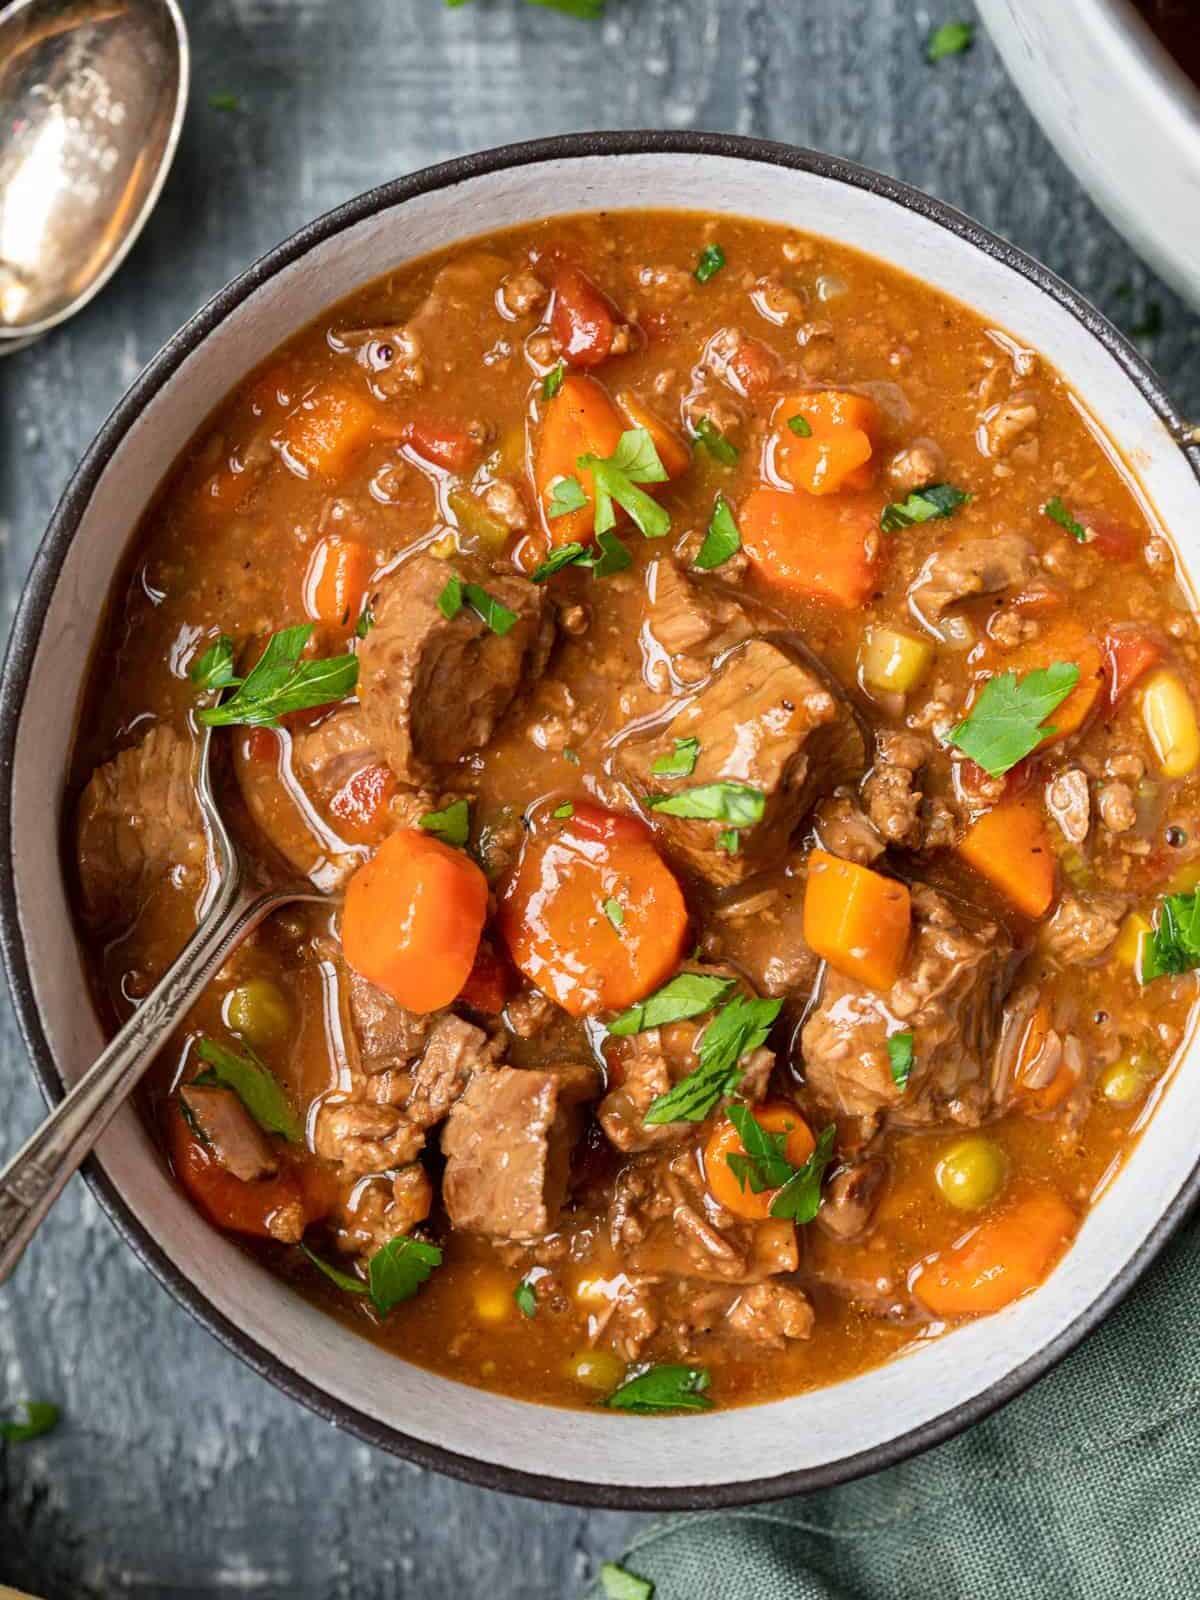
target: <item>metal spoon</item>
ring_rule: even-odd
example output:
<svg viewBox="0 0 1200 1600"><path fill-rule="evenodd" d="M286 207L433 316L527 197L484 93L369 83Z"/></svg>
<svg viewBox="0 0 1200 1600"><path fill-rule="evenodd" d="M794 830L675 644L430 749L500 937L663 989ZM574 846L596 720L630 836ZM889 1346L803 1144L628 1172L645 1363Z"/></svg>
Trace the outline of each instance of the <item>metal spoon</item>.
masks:
<svg viewBox="0 0 1200 1600"><path fill-rule="evenodd" d="M92 1066L0 1174L0 1283L4 1282L64 1186L89 1153L190 1006L231 953L264 918L286 904L300 902L330 903L307 880L266 888L252 881L246 864L217 807L212 790L209 770L212 729L203 729L196 787L216 869L215 880L203 899L198 926L168 970Z"/></svg>
<svg viewBox="0 0 1200 1600"><path fill-rule="evenodd" d="M142 229L160 193L178 141L187 99L189 56L186 28L176 0L18 0L0 15L0 355L19 349L84 306L114 273Z"/></svg>

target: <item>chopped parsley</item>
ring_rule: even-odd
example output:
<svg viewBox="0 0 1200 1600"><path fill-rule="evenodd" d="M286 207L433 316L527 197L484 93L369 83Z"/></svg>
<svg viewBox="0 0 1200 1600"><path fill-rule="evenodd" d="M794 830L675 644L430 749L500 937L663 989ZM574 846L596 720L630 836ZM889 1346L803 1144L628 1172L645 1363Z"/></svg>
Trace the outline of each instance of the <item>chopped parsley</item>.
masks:
<svg viewBox="0 0 1200 1600"><path fill-rule="evenodd" d="M567 476L560 479L553 487L547 513L550 520L571 514L586 507L588 503L587 497L577 478L573 476Z"/></svg>
<svg viewBox="0 0 1200 1600"><path fill-rule="evenodd" d="M542 390L543 398L548 401L554 398L561 390L565 375L565 363L560 361L553 368L544 375L542 382Z"/></svg>
<svg viewBox="0 0 1200 1600"><path fill-rule="evenodd" d="M437 600L438 608L448 620L456 619L465 604L491 631L501 636L505 635L517 621L517 615L475 582L464 582L457 574L452 573Z"/></svg>
<svg viewBox="0 0 1200 1600"><path fill-rule="evenodd" d="M554 819L570 819L574 814L574 806L572 802L567 801L554 808L551 814Z"/></svg>
<svg viewBox="0 0 1200 1600"><path fill-rule="evenodd" d="M361 640L365 639L367 635L375 625L375 617L369 606L362 610L355 626L355 637Z"/></svg>
<svg viewBox="0 0 1200 1600"><path fill-rule="evenodd" d="M605 1600L653 1600L654 1585L613 1562L603 1562L600 1568L600 1580Z"/></svg>
<svg viewBox="0 0 1200 1600"><path fill-rule="evenodd" d="M717 849L732 856L738 854L740 850L740 832L736 829L730 829L719 832L716 843Z"/></svg>
<svg viewBox="0 0 1200 1600"><path fill-rule="evenodd" d="M650 768L652 775L663 777L683 777L690 776L697 762L700 746L698 738L694 737L675 738L673 752L655 759Z"/></svg>
<svg viewBox="0 0 1200 1600"><path fill-rule="evenodd" d="M787 427L797 436L803 438L811 438L813 431L811 425L806 417L798 413L787 419Z"/></svg>
<svg viewBox="0 0 1200 1600"><path fill-rule="evenodd" d="M328 1279L344 1292L366 1297L370 1291L367 1283L355 1276L339 1269L319 1256L301 1241L300 1249L308 1260Z"/></svg>
<svg viewBox="0 0 1200 1600"><path fill-rule="evenodd" d="M659 457L651 435L645 428L635 428L623 432L614 451L608 458L587 454L577 457L576 467L592 474L595 497L595 530L599 536L615 526L614 503L624 509L646 538L661 538L668 533L671 525L669 514L639 485L668 481L668 474Z"/></svg>
<svg viewBox="0 0 1200 1600"><path fill-rule="evenodd" d="M1186 894L1168 895L1161 903L1157 925L1144 945L1140 976L1143 984L1161 976L1181 974L1200 967L1200 890Z"/></svg>
<svg viewBox="0 0 1200 1600"><path fill-rule="evenodd" d="M902 1092L906 1089L914 1060L914 1037L911 1031L905 1031L887 1036L886 1043L892 1079L895 1084Z"/></svg>
<svg viewBox="0 0 1200 1600"><path fill-rule="evenodd" d="M762 1127L748 1107L734 1102L727 1107L727 1114L737 1131L744 1153L726 1156L726 1162L744 1192L748 1188L755 1194L784 1187L799 1171L786 1157L786 1147L789 1130L773 1133ZM797 1113L797 1125L801 1119Z"/></svg>
<svg viewBox="0 0 1200 1600"><path fill-rule="evenodd" d="M463 584L457 574L452 573L437 600L437 607L448 620L453 620L461 610L463 602Z"/></svg>
<svg viewBox="0 0 1200 1600"><path fill-rule="evenodd" d="M196 1054L208 1069L191 1081L200 1086L219 1085L233 1090L258 1125L269 1133L280 1134L290 1142L298 1144L303 1142L303 1126L272 1073L251 1051L249 1059L226 1049L206 1036L197 1043Z"/></svg>
<svg viewBox="0 0 1200 1600"><path fill-rule="evenodd" d="M716 461L726 466L733 466L738 461L739 452L708 417L702 417L696 427L696 436L698 441Z"/></svg>
<svg viewBox="0 0 1200 1600"><path fill-rule="evenodd" d="M726 258L723 250L719 244L710 242L701 253L694 275L698 283L705 284L719 272L726 264Z"/></svg>
<svg viewBox="0 0 1200 1600"><path fill-rule="evenodd" d="M968 494L947 483L932 485L910 494L904 502L887 504L880 516L880 527L884 532L894 533L914 525L949 517L972 497Z"/></svg>
<svg viewBox="0 0 1200 1600"><path fill-rule="evenodd" d="M470 824L470 802L465 798L459 798L442 810L428 812L419 817L419 827L457 848L463 848L467 844Z"/></svg>
<svg viewBox="0 0 1200 1600"><path fill-rule="evenodd" d="M704 1030L699 1047L699 1065L689 1074L652 1102L643 1120L647 1127L677 1121L703 1121L722 1098L735 1089L742 1075L739 1065L741 1058L764 1043L781 1009L782 1000L760 1000L737 996L723 1006Z"/></svg>
<svg viewBox="0 0 1200 1600"><path fill-rule="evenodd" d="M644 1368L625 1380L602 1404L608 1408L624 1410L640 1414L652 1414L677 1411L701 1411L711 1409L713 1403L706 1393L711 1381L707 1369L674 1364L662 1364Z"/></svg>
<svg viewBox="0 0 1200 1600"><path fill-rule="evenodd" d="M612 898L608 898L603 903L603 910L606 917L615 930L619 931L623 928L625 920L625 912L620 902Z"/></svg>
<svg viewBox="0 0 1200 1600"><path fill-rule="evenodd" d="M537 1311L537 1297L533 1286L527 1279L522 1279L517 1285L513 1293L513 1298L522 1315L528 1319L534 1318Z"/></svg>
<svg viewBox="0 0 1200 1600"><path fill-rule="evenodd" d="M412 1297L442 1262L443 1254L439 1247L409 1236L399 1236L392 1239L371 1257L369 1264L369 1290L372 1301L381 1315L385 1315L398 1304Z"/></svg>
<svg viewBox="0 0 1200 1600"><path fill-rule="evenodd" d="M218 91L208 94L208 104L212 109L224 112L235 112L239 110L241 103L238 95L229 91Z"/></svg>
<svg viewBox="0 0 1200 1600"><path fill-rule="evenodd" d="M57 1426L61 1415L60 1408L54 1403L43 1401L24 1401L15 1403L23 1414L23 1419L0 1419L0 1438L11 1445L30 1442L50 1432Z"/></svg>
<svg viewBox="0 0 1200 1600"><path fill-rule="evenodd" d="M927 39L925 53L927 62L936 64L945 58L963 54L973 46L975 35L975 25L972 21L957 20L944 23L933 30Z"/></svg>
<svg viewBox="0 0 1200 1600"><path fill-rule="evenodd" d="M531 573L531 581L540 584L567 567L573 565L591 569L594 579L604 578L626 569L632 564L632 558L625 546L615 533L607 531L599 534L593 547L573 542L558 547Z"/></svg>
<svg viewBox="0 0 1200 1600"><path fill-rule="evenodd" d="M949 742L969 756L992 777L1001 777L1057 730L1045 721L1077 686L1080 674L1077 664L1057 662L1046 668L1031 671L1019 679L1014 671L988 680L967 717L950 731Z"/></svg>
<svg viewBox="0 0 1200 1600"><path fill-rule="evenodd" d="M580 765L580 759L579 754L572 748L568 747L563 750L562 754L564 760L573 765Z"/></svg>
<svg viewBox="0 0 1200 1600"><path fill-rule="evenodd" d="M307 623L285 629L273 634L255 665L244 679L233 674L233 642L223 634L188 671L193 683L203 689L235 688L235 694L220 703L198 711L199 721L210 726L245 726L278 728L281 715L339 701L352 692L358 681L358 659L353 653L332 658L301 660L301 656L315 626Z"/></svg>
<svg viewBox="0 0 1200 1600"><path fill-rule="evenodd" d="M1080 542L1086 542L1088 537L1087 529L1072 516L1061 498L1056 496L1046 502L1042 508L1043 514L1065 529L1075 539Z"/></svg>
<svg viewBox="0 0 1200 1600"><path fill-rule="evenodd" d="M734 978L683 971L661 988L617 1017L608 1027L609 1033L619 1036L628 1036L705 1013L725 997L734 986Z"/></svg>
<svg viewBox="0 0 1200 1600"><path fill-rule="evenodd" d="M718 493L706 535L694 563L695 567L702 570L711 570L723 564L741 548L740 532L730 507L723 495Z"/></svg>
<svg viewBox="0 0 1200 1600"><path fill-rule="evenodd" d="M833 1149L836 1136L836 1125L831 1123L824 1128L818 1137L812 1155L776 1195L770 1206L770 1216L793 1221L801 1225L811 1222L816 1216L820 1206L821 1185L826 1169L833 1158Z"/></svg>
<svg viewBox="0 0 1200 1600"><path fill-rule="evenodd" d="M752 826L762 819L766 797L760 789L736 782L716 782L668 796L647 797L646 805L656 812L683 818L726 822L740 828Z"/></svg>

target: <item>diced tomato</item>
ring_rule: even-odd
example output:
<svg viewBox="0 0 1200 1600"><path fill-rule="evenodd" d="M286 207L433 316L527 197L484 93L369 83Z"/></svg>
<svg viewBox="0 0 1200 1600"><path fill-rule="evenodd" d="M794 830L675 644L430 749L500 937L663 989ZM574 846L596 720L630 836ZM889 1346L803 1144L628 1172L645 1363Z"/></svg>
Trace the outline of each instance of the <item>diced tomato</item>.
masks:
<svg viewBox="0 0 1200 1600"><path fill-rule="evenodd" d="M480 943L472 969L458 997L459 1002L486 1015L495 1016L503 1011L516 987L513 971L486 937Z"/></svg>
<svg viewBox="0 0 1200 1600"><path fill-rule="evenodd" d="M589 277L575 266L567 265L559 269L554 278L550 327L564 360L573 367L596 367L609 357L619 318L613 305Z"/></svg>
<svg viewBox="0 0 1200 1600"><path fill-rule="evenodd" d="M246 753L251 761L276 764L280 753L280 743L278 735L272 730L260 727L251 729L246 736Z"/></svg>
<svg viewBox="0 0 1200 1600"><path fill-rule="evenodd" d="M1064 602L1065 597L1061 591L1045 585L1035 584L1015 595L1010 602L1012 606L1031 616L1039 616L1049 614L1059 609Z"/></svg>
<svg viewBox="0 0 1200 1600"><path fill-rule="evenodd" d="M1109 559L1125 562L1133 561L1140 555L1141 540L1137 532L1127 524L1105 517L1089 517L1085 521L1090 536L1089 543L1099 553Z"/></svg>
<svg viewBox="0 0 1200 1600"><path fill-rule="evenodd" d="M341 823L356 834L369 834L378 824L383 813L396 791L396 780L390 769L377 762L359 769L338 789L329 802L329 812Z"/></svg>
<svg viewBox="0 0 1200 1600"><path fill-rule="evenodd" d="M639 818L628 814L608 812L597 806L576 803L570 822L570 831L578 836L604 844L654 845L654 837L651 829Z"/></svg>
<svg viewBox="0 0 1200 1600"><path fill-rule="evenodd" d="M728 364L728 369L745 397L754 397L769 388L775 380L777 363L774 353L761 341L747 337L740 341Z"/></svg>
<svg viewBox="0 0 1200 1600"><path fill-rule="evenodd" d="M431 463L453 472L467 472L476 464L480 455L480 444L469 433L444 422L424 421L409 421L401 428L401 438L418 454Z"/></svg>
<svg viewBox="0 0 1200 1600"><path fill-rule="evenodd" d="M172 1167L195 1204L219 1227L258 1237L274 1237L272 1224L291 1212L290 1220L305 1226L328 1214L335 1197L330 1183L312 1163L292 1157L288 1151L279 1149L280 1169L275 1176L249 1181L238 1178L221 1166L188 1124L176 1099L167 1109L167 1134Z"/></svg>
<svg viewBox="0 0 1200 1600"><path fill-rule="evenodd" d="M1109 706L1114 708L1122 698L1147 671L1161 660L1163 653L1162 647L1155 639L1133 629L1113 629L1106 634L1103 641L1103 650Z"/></svg>

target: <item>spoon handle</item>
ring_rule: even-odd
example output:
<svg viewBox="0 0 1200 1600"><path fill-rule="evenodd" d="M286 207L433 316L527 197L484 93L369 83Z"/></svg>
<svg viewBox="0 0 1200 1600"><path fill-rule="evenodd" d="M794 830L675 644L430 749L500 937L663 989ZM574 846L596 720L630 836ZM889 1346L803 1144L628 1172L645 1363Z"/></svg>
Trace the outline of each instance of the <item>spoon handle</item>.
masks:
<svg viewBox="0 0 1200 1600"><path fill-rule="evenodd" d="M26 1245L71 1176L83 1162L186 1011L231 952L268 913L299 897L294 891L241 892L236 873L230 875L210 909L166 973L86 1073L0 1173L0 1284L8 1279Z"/></svg>

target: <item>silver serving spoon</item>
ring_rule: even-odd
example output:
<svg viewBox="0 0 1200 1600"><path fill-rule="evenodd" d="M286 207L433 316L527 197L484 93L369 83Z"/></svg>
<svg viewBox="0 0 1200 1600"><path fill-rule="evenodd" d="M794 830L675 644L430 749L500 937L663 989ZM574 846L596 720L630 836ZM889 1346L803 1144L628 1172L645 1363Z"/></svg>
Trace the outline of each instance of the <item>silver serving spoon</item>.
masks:
<svg viewBox="0 0 1200 1600"><path fill-rule="evenodd" d="M186 28L176 0L17 0L0 14L0 355L22 347L84 306L113 275L140 232L158 198L177 145L187 99L189 56Z"/></svg>
<svg viewBox="0 0 1200 1600"><path fill-rule="evenodd" d="M308 901L329 905L329 897L315 892L309 880L267 887L255 882L215 803L210 780L211 728L205 728L200 743L197 790L215 871L201 905L197 927L166 973L93 1064L0 1174L0 1284L10 1275L25 1247L69 1179L85 1159L190 1006L233 951L264 918L286 904Z"/></svg>

